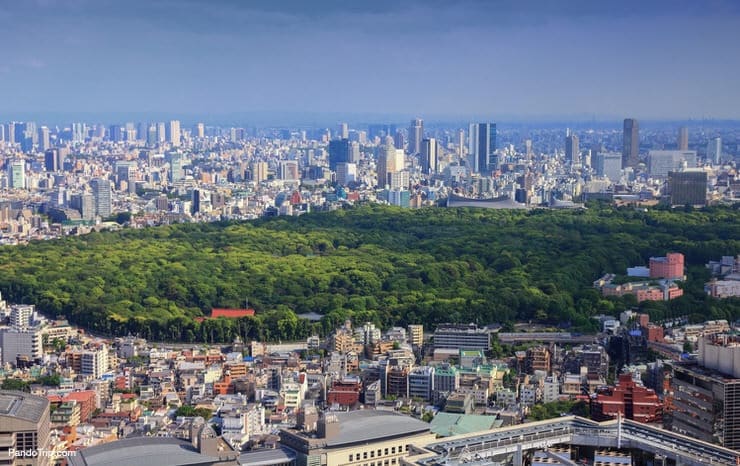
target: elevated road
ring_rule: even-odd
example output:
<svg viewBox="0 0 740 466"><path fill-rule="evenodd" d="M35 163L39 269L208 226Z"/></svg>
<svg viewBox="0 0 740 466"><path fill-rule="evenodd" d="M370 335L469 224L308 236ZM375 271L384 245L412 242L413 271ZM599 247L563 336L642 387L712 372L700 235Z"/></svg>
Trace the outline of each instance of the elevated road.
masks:
<svg viewBox="0 0 740 466"><path fill-rule="evenodd" d="M601 448L636 449L665 456L681 466L734 466L740 463L740 452L735 451L659 428L627 420L599 422L571 416L487 431L450 437L428 445L425 452L406 458L406 463L417 466L434 466L467 464L471 466L491 464L513 455L515 466L521 466L524 451L542 449L561 444Z"/></svg>

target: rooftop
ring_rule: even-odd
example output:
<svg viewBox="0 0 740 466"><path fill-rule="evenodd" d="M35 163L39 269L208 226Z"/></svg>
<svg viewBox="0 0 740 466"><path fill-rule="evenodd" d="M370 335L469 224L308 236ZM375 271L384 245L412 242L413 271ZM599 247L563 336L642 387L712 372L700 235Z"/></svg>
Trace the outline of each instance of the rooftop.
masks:
<svg viewBox="0 0 740 466"><path fill-rule="evenodd" d="M49 403L46 398L17 391L0 391L0 417L6 416L24 420L36 423L40 420L46 409Z"/></svg>
<svg viewBox="0 0 740 466"><path fill-rule="evenodd" d="M189 442L173 438L140 437L125 439L80 450L77 455L69 458L71 466L153 466L200 465L218 462L218 458L201 455Z"/></svg>

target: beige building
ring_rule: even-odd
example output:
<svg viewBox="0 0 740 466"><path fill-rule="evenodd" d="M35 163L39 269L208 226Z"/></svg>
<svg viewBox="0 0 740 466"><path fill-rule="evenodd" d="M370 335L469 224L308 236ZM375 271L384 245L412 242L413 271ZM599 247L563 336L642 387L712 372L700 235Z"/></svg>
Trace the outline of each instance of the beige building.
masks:
<svg viewBox="0 0 740 466"><path fill-rule="evenodd" d="M50 451L50 405L47 398L14 391L0 391L0 465L5 466L28 465L32 466L53 464L53 459L44 453ZM21 452L30 452L36 456L23 456Z"/></svg>
<svg viewBox="0 0 740 466"><path fill-rule="evenodd" d="M414 346L422 346L423 342L424 333L423 329L423 325L419 324L411 324L408 326L409 342Z"/></svg>
<svg viewBox="0 0 740 466"><path fill-rule="evenodd" d="M303 423L304 429L285 429L280 432L281 443L296 453L296 466L398 466L403 458L407 457L412 446L428 444L435 439L435 435L431 433L429 424L395 412L370 410L361 410L348 412L327 413L319 421L306 419Z"/></svg>

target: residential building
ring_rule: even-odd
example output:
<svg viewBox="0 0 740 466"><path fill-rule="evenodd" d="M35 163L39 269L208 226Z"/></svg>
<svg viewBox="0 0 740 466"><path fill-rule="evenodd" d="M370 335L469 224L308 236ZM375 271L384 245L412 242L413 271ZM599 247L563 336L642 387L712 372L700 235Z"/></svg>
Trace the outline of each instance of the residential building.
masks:
<svg viewBox="0 0 740 466"><path fill-rule="evenodd" d="M654 390L648 389L635 381L631 373L624 373L619 375L618 386L603 391L597 394L596 398L591 400L591 415L594 420L601 421L614 419L621 415L625 418L645 423L658 423L662 421L663 405Z"/></svg>

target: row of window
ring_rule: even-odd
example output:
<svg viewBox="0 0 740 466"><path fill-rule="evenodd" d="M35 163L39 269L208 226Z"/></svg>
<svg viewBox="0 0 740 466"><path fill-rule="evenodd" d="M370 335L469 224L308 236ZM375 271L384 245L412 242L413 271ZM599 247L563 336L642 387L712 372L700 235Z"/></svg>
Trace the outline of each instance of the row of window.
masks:
<svg viewBox="0 0 740 466"><path fill-rule="evenodd" d="M361 454L360 453L354 454L349 454L349 462L362 460L360 459L365 459L379 457L387 455L392 454L401 453L409 450L409 445L404 446L399 444L398 448L394 447L386 448L377 450L377 456L375 450L368 452L366 451ZM380 461L376 464L371 462L370 466L381 466ZM395 459L394 457L392 464L395 464ZM386 459L385 466L388 462Z"/></svg>

